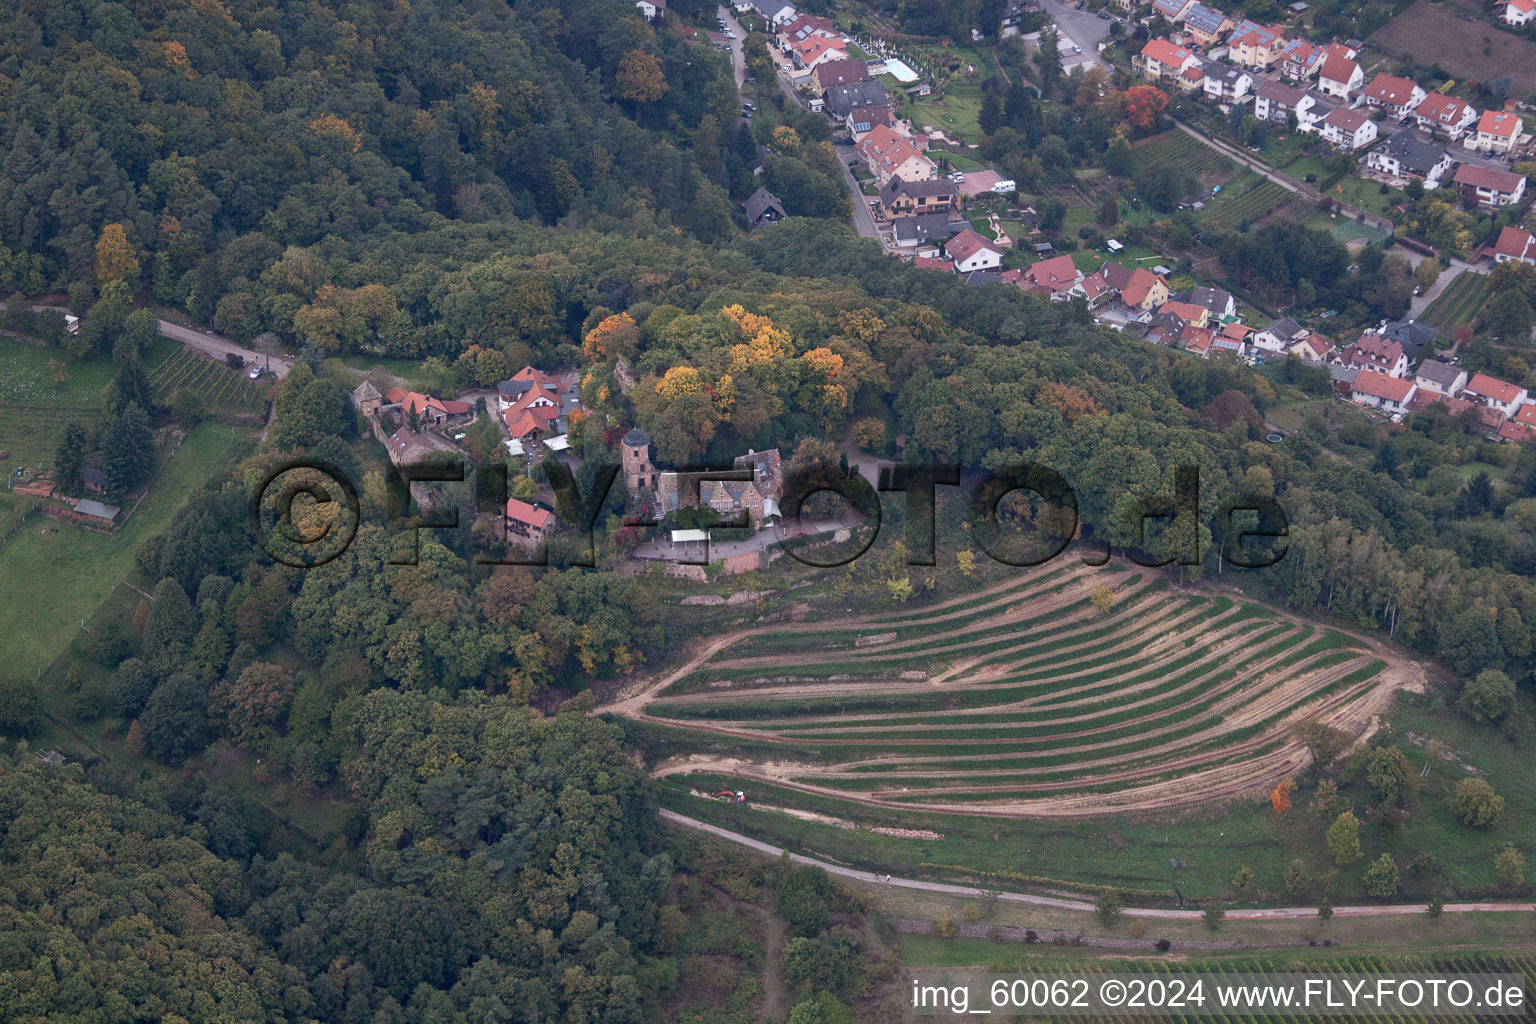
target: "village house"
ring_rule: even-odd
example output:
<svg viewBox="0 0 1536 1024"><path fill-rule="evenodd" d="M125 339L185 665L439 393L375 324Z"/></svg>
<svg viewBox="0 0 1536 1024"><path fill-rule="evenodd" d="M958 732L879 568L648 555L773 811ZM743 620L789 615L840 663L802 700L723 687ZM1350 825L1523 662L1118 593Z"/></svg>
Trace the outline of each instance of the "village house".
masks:
<svg viewBox="0 0 1536 1024"><path fill-rule="evenodd" d="M1481 167L1465 163L1454 174L1453 179L1464 203L1495 207L1502 207L1518 203L1523 196L1526 186L1525 176L1513 172Z"/></svg>
<svg viewBox="0 0 1536 1024"><path fill-rule="evenodd" d="M1510 225L1502 228L1500 235L1494 248L1494 259L1496 263L1517 262L1536 265L1536 237L1531 232L1515 226Z"/></svg>
<svg viewBox="0 0 1536 1024"><path fill-rule="evenodd" d="M1400 132L1390 136L1384 144L1375 148L1367 155L1366 168L1376 174L1396 179L1418 178L1426 189L1436 189L1450 172L1452 160L1445 148L1422 140L1409 132Z"/></svg>
<svg viewBox="0 0 1536 1024"><path fill-rule="evenodd" d="M429 396L395 387L384 396L388 407L397 407L401 416L408 419L414 414L423 427L436 427L465 418L473 412L471 403L459 401L445 401Z"/></svg>
<svg viewBox="0 0 1536 1024"><path fill-rule="evenodd" d="M567 382L528 366L508 380L498 384L498 406L511 438L520 442L531 442L563 431L562 418L580 406L578 387L573 374Z"/></svg>
<svg viewBox="0 0 1536 1024"><path fill-rule="evenodd" d="M1109 285L1101 271L1093 274L1084 276L1071 290L1071 296L1084 298L1089 309L1095 309L1103 305L1115 296L1115 292Z"/></svg>
<svg viewBox="0 0 1536 1024"><path fill-rule="evenodd" d="M1324 61L1318 72L1317 81L1318 90L1324 95L1348 101L1363 85L1364 77L1362 70L1354 60L1339 53L1331 53Z"/></svg>
<svg viewBox="0 0 1536 1024"><path fill-rule="evenodd" d="M1411 364L1418 360L1423 350L1432 344L1438 335L1438 331L1430 325L1411 319L1388 322L1376 331L1381 337L1396 342L1401 345Z"/></svg>
<svg viewBox="0 0 1536 1024"><path fill-rule="evenodd" d="M756 227L769 223L776 223L787 217L780 199L761 185L742 205L749 225Z"/></svg>
<svg viewBox="0 0 1536 1024"><path fill-rule="evenodd" d="M875 177L877 186L882 187L892 179L897 177L911 181L930 180L938 177L936 165L914 147L912 142L898 135L894 129L882 125L874 127L855 147L865 160Z"/></svg>
<svg viewBox="0 0 1536 1024"><path fill-rule="evenodd" d="M1287 41L1279 27L1266 27L1246 19L1234 27L1227 39L1230 60L1245 67L1269 70L1279 62Z"/></svg>
<svg viewBox="0 0 1536 1024"><path fill-rule="evenodd" d="M365 380L352 391L352 402L359 412L366 417L371 418L379 414L383 404L383 396L371 382Z"/></svg>
<svg viewBox="0 0 1536 1024"><path fill-rule="evenodd" d="M636 0L634 6L646 21L653 23L663 22L668 0Z"/></svg>
<svg viewBox="0 0 1536 1024"><path fill-rule="evenodd" d="M795 43L791 47L791 55L796 67L803 69L813 69L825 62L849 60L849 54L841 40L834 40L819 36L813 36Z"/></svg>
<svg viewBox="0 0 1536 1024"><path fill-rule="evenodd" d="M1255 99L1254 115L1261 120L1284 123L1292 114L1300 121L1304 113L1314 102L1312 97L1302 89L1276 81L1261 78L1255 81L1253 86Z"/></svg>
<svg viewBox="0 0 1536 1024"><path fill-rule="evenodd" d="M893 126L894 120L891 108L888 104L880 104L872 106L852 108L844 119L844 125L850 133L857 138L868 132L877 126Z"/></svg>
<svg viewBox="0 0 1536 1024"><path fill-rule="evenodd" d="M1498 7L1500 20L1511 26L1518 27L1531 23L1536 18L1536 0L1502 0Z"/></svg>
<svg viewBox="0 0 1536 1024"><path fill-rule="evenodd" d="M1365 92L1366 105L1374 109L1382 109L1395 116L1401 117L1416 109L1427 97L1426 91L1410 79L1380 73L1373 78Z"/></svg>
<svg viewBox="0 0 1536 1024"><path fill-rule="evenodd" d="M873 79L829 86L824 93L825 113L834 120L843 121L853 109L888 104L888 96L883 85Z"/></svg>
<svg viewBox="0 0 1536 1024"><path fill-rule="evenodd" d="M1220 11L1199 3L1193 3L1186 9L1184 16L1185 29L1196 44L1206 48L1215 43L1225 34L1234 28L1236 23L1229 17Z"/></svg>
<svg viewBox="0 0 1536 1024"><path fill-rule="evenodd" d="M1162 17L1171 23L1181 23L1195 0L1153 0L1152 6L1154 15Z"/></svg>
<svg viewBox="0 0 1536 1024"><path fill-rule="evenodd" d="M1468 381L1468 374L1464 369L1433 359L1425 359L1418 368L1414 377L1415 382L1421 390L1448 397L1454 397L1461 391Z"/></svg>
<svg viewBox="0 0 1536 1024"><path fill-rule="evenodd" d="M993 242L970 228L966 228L947 241L944 247L945 253L955 266L957 273L966 274L977 270L994 269L1000 266L1003 253Z"/></svg>
<svg viewBox="0 0 1536 1024"><path fill-rule="evenodd" d="M426 461L437 452L457 452L457 448L453 443L436 434L425 431L414 431L402 425L384 439L387 456L394 466L408 466ZM412 495L420 500L417 490L417 484L412 483Z"/></svg>
<svg viewBox="0 0 1536 1024"><path fill-rule="evenodd" d="M735 9L739 12L755 11L773 26L781 25L793 20L797 15L797 10L793 5L782 0L743 0L735 4Z"/></svg>
<svg viewBox="0 0 1536 1024"><path fill-rule="evenodd" d="M1444 131L1453 140L1459 139L1478 119L1478 110L1461 100L1438 93L1430 93L1414 110L1415 121L1420 128L1432 131Z"/></svg>
<svg viewBox="0 0 1536 1024"><path fill-rule="evenodd" d="M782 47L792 47L798 43L814 37L820 37L841 42L843 38L834 21L825 17L801 13L790 20L778 26L776 35Z"/></svg>
<svg viewBox="0 0 1536 1024"><path fill-rule="evenodd" d="M1286 351L1287 356L1293 355L1305 363L1312 364L1322 364L1328 362L1333 352L1333 345L1328 337L1312 332L1293 340Z"/></svg>
<svg viewBox="0 0 1536 1024"><path fill-rule="evenodd" d="M1196 54L1190 50L1172 43L1165 39L1151 39L1144 46L1140 52L1146 77L1154 81L1177 78L1185 69L1201 64Z"/></svg>
<svg viewBox="0 0 1536 1024"><path fill-rule="evenodd" d="M1188 324L1174 312L1159 312L1148 319L1143 330L1143 339L1158 344L1172 346L1179 342Z"/></svg>
<svg viewBox="0 0 1536 1024"><path fill-rule="evenodd" d="M1401 345L1368 331L1356 342L1344 349L1340 356L1340 364L1349 368L1374 371L1395 378L1402 378L1407 375L1409 360Z"/></svg>
<svg viewBox="0 0 1536 1024"><path fill-rule="evenodd" d="M1407 411L1407 405L1417 388L1413 381L1393 377L1367 369L1362 369L1349 386L1350 399L1357 403L1389 413L1403 413Z"/></svg>
<svg viewBox="0 0 1536 1024"><path fill-rule="evenodd" d="M1069 298L1073 290L1083 278L1071 256L1065 254L1032 264L1023 271L1021 288L1036 294L1047 295L1055 302Z"/></svg>
<svg viewBox="0 0 1536 1024"><path fill-rule="evenodd" d="M1283 77L1293 82L1304 82L1315 77L1321 65L1328 55L1325 47L1315 46L1303 39L1293 39L1288 41L1281 51L1279 65Z"/></svg>
<svg viewBox="0 0 1536 1024"><path fill-rule="evenodd" d="M837 61L827 61L817 66L814 71L815 80L823 92L840 86L851 85L870 80L866 62L855 59Z"/></svg>
<svg viewBox="0 0 1536 1024"><path fill-rule="evenodd" d="M959 210L960 200L954 184L946 179L911 181L894 177L879 190L879 197L882 205L888 215L919 214Z"/></svg>
<svg viewBox="0 0 1536 1024"><path fill-rule="evenodd" d="M1277 353L1286 352L1291 348L1292 343L1310 333L1300 323L1289 317L1282 317L1272 321L1253 336L1252 343L1260 350Z"/></svg>
<svg viewBox="0 0 1536 1024"><path fill-rule="evenodd" d="M1522 118L1514 112L1489 110L1483 112L1477 126L1475 138L1468 145L1488 153L1508 154L1524 140L1525 136Z"/></svg>
<svg viewBox="0 0 1536 1024"><path fill-rule="evenodd" d="M893 218L891 222L892 233L896 244L899 248L931 248L935 250L947 240L970 227L969 222L954 212L935 211Z"/></svg>
<svg viewBox="0 0 1536 1024"><path fill-rule="evenodd" d="M507 542L533 549L546 540L552 531L554 517L550 511L510 497L506 504L504 522Z"/></svg>
<svg viewBox="0 0 1536 1024"><path fill-rule="evenodd" d="M1202 307L1208 311L1211 319L1222 320L1236 315L1236 302L1231 293L1219 288L1203 286L1198 286L1172 296L1172 300Z"/></svg>
<svg viewBox="0 0 1536 1024"><path fill-rule="evenodd" d="M1179 337L1180 344L1187 350L1204 357L1208 357L1212 350L1217 336L1215 331L1207 328L1186 324Z"/></svg>
<svg viewBox="0 0 1536 1024"><path fill-rule="evenodd" d="M1346 151L1358 150L1376 140L1378 133L1376 123L1362 111L1338 107L1325 116L1321 121L1320 134L1332 144Z"/></svg>
<svg viewBox="0 0 1536 1024"><path fill-rule="evenodd" d="M1158 313L1172 313L1178 316L1186 323L1202 328L1207 327L1210 321L1210 311L1203 306L1192 303L1169 300L1159 307Z"/></svg>
<svg viewBox="0 0 1536 1024"><path fill-rule="evenodd" d="M1529 397L1526 389L1482 373L1475 373L1462 391L1460 397L1467 401L1486 406L1499 412L1506 420L1512 418L1518 409Z"/></svg>
<svg viewBox="0 0 1536 1024"><path fill-rule="evenodd" d="M1203 60L1198 60L1178 74L1176 83L1181 92L1188 94L1203 94L1205 90L1206 70L1207 62Z"/></svg>
<svg viewBox="0 0 1536 1024"><path fill-rule="evenodd" d="M1133 271L1129 280L1120 290L1121 303L1129 309L1147 311L1158 309L1168 301L1170 293L1167 281L1161 276L1145 268L1138 267Z"/></svg>
<svg viewBox="0 0 1536 1024"><path fill-rule="evenodd" d="M1212 62L1206 64L1204 68L1203 89L1207 99L1218 103L1229 104L1241 101L1247 94L1253 83L1253 78L1245 70L1225 64Z"/></svg>

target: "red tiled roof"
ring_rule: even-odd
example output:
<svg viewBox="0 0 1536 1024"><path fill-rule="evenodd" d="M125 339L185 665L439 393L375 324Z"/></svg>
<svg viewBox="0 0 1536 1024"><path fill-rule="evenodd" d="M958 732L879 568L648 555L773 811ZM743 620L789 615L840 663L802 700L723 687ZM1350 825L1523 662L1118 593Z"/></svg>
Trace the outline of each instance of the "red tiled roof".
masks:
<svg viewBox="0 0 1536 1024"><path fill-rule="evenodd" d="M1477 166L1465 162L1454 174L1453 182L1511 195L1519 189L1522 176L1516 173Z"/></svg>
<svg viewBox="0 0 1536 1024"><path fill-rule="evenodd" d="M1463 123L1468 112L1476 113L1468 104L1461 100L1438 93L1431 93L1416 108L1415 113L1418 117L1445 125L1457 125Z"/></svg>
<svg viewBox="0 0 1536 1024"><path fill-rule="evenodd" d="M1415 388L1414 382L1385 375L1372 370L1362 370L1350 387L1352 392L1398 403L1404 402Z"/></svg>
<svg viewBox="0 0 1536 1024"><path fill-rule="evenodd" d="M1187 321L1197 321L1207 317L1209 312L1205 307L1196 304L1173 301L1168 301L1159 309L1158 313L1172 313Z"/></svg>
<svg viewBox="0 0 1536 1024"><path fill-rule="evenodd" d="M938 270L950 273L954 273L954 267L952 263L942 258L936 257L916 256L913 261L913 266L922 269Z"/></svg>
<svg viewBox="0 0 1536 1024"><path fill-rule="evenodd" d="M1502 404L1507 404L1516 400L1521 389L1514 385L1482 373L1476 373L1470 380L1463 393L1486 397Z"/></svg>
<svg viewBox="0 0 1536 1024"><path fill-rule="evenodd" d="M1510 112L1488 110L1483 113L1477 127L1478 132L1490 134L1505 138L1511 138L1521 123L1519 116Z"/></svg>
<svg viewBox="0 0 1536 1024"><path fill-rule="evenodd" d="M1133 273L1128 284L1122 289L1122 301L1129 306L1138 306L1145 300L1155 284L1162 279L1145 268L1137 268Z"/></svg>
<svg viewBox="0 0 1536 1024"><path fill-rule="evenodd" d="M1001 250L990 240L971 229L965 229L945 243L945 250L951 259L957 262L963 262L984 249L1001 254Z"/></svg>
<svg viewBox="0 0 1536 1024"><path fill-rule="evenodd" d="M1352 60L1337 53L1332 53L1324 62L1319 72L1320 77L1343 84L1347 84L1358 70L1358 65Z"/></svg>
<svg viewBox="0 0 1536 1024"><path fill-rule="evenodd" d="M1494 248L1495 253L1510 259L1536 261L1536 237L1530 232L1514 226L1504 226Z"/></svg>
<svg viewBox="0 0 1536 1024"><path fill-rule="evenodd" d="M1515 421L1528 426L1536 427L1536 403L1527 401L1519 407L1514 418Z"/></svg>
<svg viewBox="0 0 1536 1024"><path fill-rule="evenodd" d="M1503 0L1502 6L1511 6L1521 13L1531 13L1536 10L1536 0Z"/></svg>
<svg viewBox="0 0 1536 1024"><path fill-rule="evenodd" d="M540 529L546 528L553 517L550 512L514 498L509 498L506 507L506 517Z"/></svg>
<svg viewBox="0 0 1536 1024"><path fill-rule="evenodd" d="M1366 93L1369 98L1398 107L1406 105L1411 99L1414 92L1418 87L1412 80L1382 73L1376 75L1367 88Z"/></svg>
<svg viewBox="0 0 1536 1024"><path fill-rule="evenodd" d="M1031 265L1025 270L1024 279L1026 283L1042 285L1054 292L1068 291L1082 276L1070 255L1064 254Z"/></svg>
<svg viewBox="0 0 1536 1024"><path fill-rule="evenodd" d="M1141 52L1142 56L1160 64L1178 66L1194 54L1190 50L1176 45L1165 39L1151 39L1144 46Z"/></svg>
<svg viewBox="0 0 1536 1024"><path fill-rule="evenodd" d="M817 66L814 72L818 83L824 90L839 85L847 85L868 80L869 77L866 62L862 60L849 59L824 62Z"/></svg>

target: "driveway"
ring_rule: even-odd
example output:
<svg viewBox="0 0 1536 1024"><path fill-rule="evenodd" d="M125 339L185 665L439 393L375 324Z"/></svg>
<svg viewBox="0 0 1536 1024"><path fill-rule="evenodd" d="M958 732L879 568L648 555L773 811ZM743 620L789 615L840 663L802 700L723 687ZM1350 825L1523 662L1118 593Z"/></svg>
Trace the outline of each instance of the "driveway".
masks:
<svg viewBox="0 0 1536 1024"><path fill-rule="evenodd" d="M1111 22L1097 17L1092 11L1074 9L1071 5L1054 0L1042 0L1042 9L1052 17L1057 27L1060 38L1061 63L1065 72L1077 64L1104 66L1097 49L1098 42L1107 36ZM1071 49L1073 43L1082 49L1082 54L1072 54Z"/></svg>
<svg viewBox="0 0 1536 1024"><path fill-rule="evenodd" d="M1414 297L1411 301L1408 315L1409 319L1418 319L1428 307L1450 284L1463 271L1481 274L1490 274L1490 268L1485 265L1474 265L1458 258L1452 258L1448 267L1444 268L1434 284L1421 296Z"/></svg>
<svg viewBox="0 0 1536 1024"><path fill-rule="evenodd" d="M873 885L883 885L976 898L989 891L973 887L914 879L894 878L810 858L663 808L658 814L663 821L705 833L745 847L775 859L785 856L793 863L821 867L829 874ZM1280 908L1230 908L1225 916L1229 920L1317 919L1317 907L1284 907ZM1097 911L1096 903L1005 891L997 894L1001 901L1090 913ZM1343 906L1333 908L1335 917L1357 917L1424 914L1427 908L1422 904ZM1482 902L1478 903L1446 903L1443 908L1445 913L1506 912L1530 912L1536 905L1530 902ZM1128 917L1182 920L1202 919L1203 911L1156 908L1125 908L1123 914Z"/></svg>

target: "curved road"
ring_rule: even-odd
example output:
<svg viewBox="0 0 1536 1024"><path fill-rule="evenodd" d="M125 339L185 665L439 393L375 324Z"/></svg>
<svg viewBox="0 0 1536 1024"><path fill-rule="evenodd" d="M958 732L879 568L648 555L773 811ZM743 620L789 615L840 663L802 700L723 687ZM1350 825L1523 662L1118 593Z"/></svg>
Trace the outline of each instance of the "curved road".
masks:
<svg viewBox="0 0 1536 1024"><path fill-rule="evenodd" d="M831 875L875 885L885 885L969 897L980 897L985 890L975 887L907 878L887 878L880 874L833 864L795 853L667 809L660 809L659 815L663 821L705 833L774 858L787 856L792 863L820 867ZM1005 891L998 894L999 899L1007 902L1089 913L1097 912L1096 904L1086 901ZM1316 907L1232 909L1225 916L1230 920L1275 920L1316 918ZM1422 914L1428 908L1423 904L1334 907L1336 917L1359 917ZM1529 912L1536 908L1532 902L1447 903L1443 909L1448 913L1502 911ZM1200 920L1204 911L1129 907L1122 910L1125 916L1157 919Z"/></svg>
<svg viewBox="0 0 1536 1024"><path fill-rule="evenodd" d="M157 321L160 334L222 362L229 353L239 355L250 365L261 365L267 367L269 357L240 345L232 339L214 333L197 331L162 319ZM274 356L270 360L270 370L281 379L288 374L292 364L291 360ZM32 305L32 311L52 310L65 313L71 312L67 307L46 305Z"/></svg>

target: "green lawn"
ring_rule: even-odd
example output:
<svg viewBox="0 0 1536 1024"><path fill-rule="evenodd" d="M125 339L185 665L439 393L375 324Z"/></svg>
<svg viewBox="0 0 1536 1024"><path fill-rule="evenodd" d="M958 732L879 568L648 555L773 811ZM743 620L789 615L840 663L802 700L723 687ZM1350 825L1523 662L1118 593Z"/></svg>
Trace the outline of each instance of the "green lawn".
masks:
<svg viewBox="0 0 1536 1024"><path fill-rule="evenodd" d="M118 368L108 360L101 359L68 365L70 380L56 385L48 368L50 360L63 358L61 353L0 335L0 450L9 451L9 458L0 467L11 470L21 467L47 468L51 463L60 436L71 421L93 422L100 413L100 391L115 377ZM152 373L182 346L162 336L142 360L147 372Z"/></svg>
<svg viewBox="0 0 1536 1024"><path fill-rule="evenodd" d="M119 533L111 537L38 518L0 547L0 578L11 582L0 594L0 634L7 638L7 670L30 677L47 666L64 648L81 624L134 567L134 556L141 543L164 531L176 509L207 479L222 456L236 443L237 431L224 425L206 424L195 429L161 473L145 499ZM38 600L39 592L47 592L47 601Z"/></svg>

